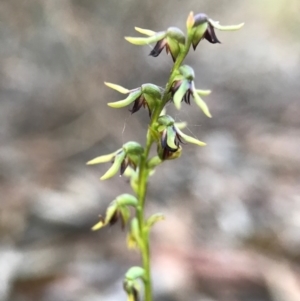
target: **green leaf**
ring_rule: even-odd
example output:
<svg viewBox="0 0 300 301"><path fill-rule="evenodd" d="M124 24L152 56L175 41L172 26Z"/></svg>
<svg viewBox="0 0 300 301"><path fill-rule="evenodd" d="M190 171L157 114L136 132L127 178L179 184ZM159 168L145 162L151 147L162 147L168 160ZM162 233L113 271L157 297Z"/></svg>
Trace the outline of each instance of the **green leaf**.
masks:
<svg viewBox="0 0 300 301"><path fill-rule="evenodd" d="M122 163L126 155L124 151L121 153L116 155L115 158L115 159L112 165L106 173L99 179L104 180L105 180L110 178L114 176L118 171L119 170Z"/></svg>
<svg viewBox="0 0 300 301"><path fill-rule="evenodd" d="M135 101L138 97L140 97L142 93L140 89L136 90L129 94L127 98L116 102L108 103L107 105L114 108L119 108L124 107L130 104Z"/></svg>
<svg viewBox="0 0 300 301"><path fill-rule="evenodd" d="M123 87L122 86L107 82L104 82L105 85L123 94L126 94L130 92L131 91Z"/></svg>
<svg viewBox="0 0 300 301"><path fill-rule="evenodd" d="M233 25L225 26L220 25L219 22L215 21L214 21L211 19L209 19L209 23L215 28L222 31L235 31L241 29L244 25L246 23L241 23L237 25Z"/></svg>

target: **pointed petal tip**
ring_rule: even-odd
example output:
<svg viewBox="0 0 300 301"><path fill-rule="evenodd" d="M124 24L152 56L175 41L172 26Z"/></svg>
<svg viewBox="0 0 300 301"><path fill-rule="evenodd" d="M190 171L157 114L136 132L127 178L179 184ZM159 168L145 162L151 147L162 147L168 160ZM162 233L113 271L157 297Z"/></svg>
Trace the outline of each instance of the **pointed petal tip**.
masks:
<svg viewBox="0 0 300 301"><path fill-rule="evenodd" d="M114 108L116 108L115 103L113 102L109 103L107 103L108 106Z"/></svg>
<svg viewBox="0 0 300 301"><path fill-rule="evenodd" d="M91 160L87 162L86 161L86 165L93 165L103 163L105 162L100 161L99 163L99 160L95 160L98 158L96 158Z"/></svg>
<svg viewBox="0 0 300 301"><path fill-rule="evenodd" d="M147 29L145 29L138 27L134 27L136 31L140 33L148 36L152 36L155 35L155 32L151 30Z"/></svg>
<svg viewBox="0 0 300 301"><path fill-rule="evenodd" d="M101 221L99 222L92 227L91 230L94 231L101 229L105 225L103 221Z"/></svg>
<svg viewBox="0 0 300 301"><path fill-rule="evenodd" d="M211 19L209 19L209 21L213 27L217 29L223 31L221 30L226 31L233 31L241 29L244 25L245 24L244 22L239 24L235 25L224 26L222 25L218 22L214 21Z"/></svg>
<svg viewBox="0 0 300 301"><path fill-rule="evenodd" d="M117 91L123 94L127 94L131 91L119 85L108 82L105 82L104 80L104 84L108 87Z"/></svg>
<svg viewBox="0 0 300 301"><path fill-rule="evenodd" d="M180 110L181 108L181 102L180 102L175 103L174 101L174 104L177 110Z"/></svg>

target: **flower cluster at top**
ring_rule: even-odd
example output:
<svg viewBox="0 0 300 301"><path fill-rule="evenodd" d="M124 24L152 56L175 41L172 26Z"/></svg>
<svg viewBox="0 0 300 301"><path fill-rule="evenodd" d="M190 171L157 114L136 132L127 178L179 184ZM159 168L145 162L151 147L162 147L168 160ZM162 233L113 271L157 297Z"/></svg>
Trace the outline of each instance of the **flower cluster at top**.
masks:
<svg viewBox="0 0 300 301"><path fill-rule="evenodd" d="M149 129L152 140L157 142L157 153L158 157L148 161L155 162L155 166L164 160L178 158L182 150L181 144L185 142L194 143L201 146L206 144L183 133L180 128L175 122L171 116L161 114L167 102L173 102L176 108L180 110L182 102L191 105L191 98L207 117L212 117L207 105L201 97L209 95L212 91L197 89L195 86L195 73L192 67L185 65L181 65L191 46L195 51L200 41L204 39L213 44L220 43L215 33L215 29L226 31L231 31L240 29L243 25L223 26L202 13L195 15L191 12L186 22L187 28L187 36L179 28L171 27L164 31L155 32L151 30L136 27L135 29L147 37L125 37L126 40L135 45L147 45L155 42L154 48L150 51L150 56L157 57L165 49L167 53L170 53L175 65L180 60L178 67L173 69L169 81L165 89L150 83L144 84L140 87L132 89L127 89L119 85L105 82L107 86L123 94L128 95L125 99L115 102L108 103L108 106L115 108L121 108L127 106L132 105L130 111L132 114L138 111L142 108L147 108L151 122ZM112 161L113 165L101 178L103 180L112 177L119 169L121 175L125 172L127 168L131 169L130 173L131 177L137 169L139 165L140 158L143 154L144 150L141 145L135 142L129 142L112 154L98 157L88 162L88 164L95 164Z"/></svg>

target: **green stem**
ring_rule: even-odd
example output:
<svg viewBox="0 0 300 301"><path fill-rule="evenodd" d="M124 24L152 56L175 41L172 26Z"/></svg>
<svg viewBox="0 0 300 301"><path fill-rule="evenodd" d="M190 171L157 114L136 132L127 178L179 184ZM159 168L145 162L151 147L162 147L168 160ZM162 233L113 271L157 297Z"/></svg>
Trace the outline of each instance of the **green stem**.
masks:
<svg viewBox="0 0 300 301"><path fill-rule="evenodd" d="M149 236L149 232L145 226L144 210L145 206L145 199L146 197L149 172L147 168L147 162L149 158L150 150L154 141L150 130L148 128L146 145L144 154L141 159L139 166L138 194L139 207L137 211L137 215L141 237L143 244L141 250L142 256L143 266L145 270L145 278L144 282L145 286L145 301L153 301L152 296L152 282L151 278L150 255ZM150 126L151 127L155 124L163 109L165 105L170 99L170 89L172 85L175 74L179 67L180 67L188 52L191 44L191 39L188 39L184 49L179 55L176 60L171 71L169 79L164 93L162 99L160 103L155 109L152 115Z"/></svg>

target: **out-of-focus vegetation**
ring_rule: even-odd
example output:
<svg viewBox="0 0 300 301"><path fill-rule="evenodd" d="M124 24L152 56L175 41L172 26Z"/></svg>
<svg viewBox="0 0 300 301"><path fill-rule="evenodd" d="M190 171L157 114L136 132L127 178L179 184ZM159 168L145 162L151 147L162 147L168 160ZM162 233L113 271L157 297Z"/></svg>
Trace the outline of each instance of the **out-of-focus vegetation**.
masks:
<svg viewBox="0 0 300 301"><path fill-rule="evenodd" d="M173 61L164 54L158 58L148 57L151 47L133 47L122 38L134 34L134 26L161 31L171 24L184 29L188 11L203 12L224 24L247 22L241 31L229 34L217 32L222 45L212 45L203 41L186 62L194 66L197 85L214 91L206 100L214 118L208 119L188 105L179 115L170 104L168 108L178 120L188 120L191 133L208 144L204 149L186 147L181 160L162 166L160 172L153 176L149 187L148 212L163 211L167 219L153 230L153 270L157 300L179 300L300 301L300 103L300 37L299 0L207 1L72 0L30 1L9 0L0 2L0 193L0 300L11 301L41 300L104 301L126 299L119 281L128 267L138 261L134 252L125 252L125 235L116 226L93 234L89 229L115 196L127 189L126 178L116 178L108 182L97 181L106 167L86 167L85 162L92 157L115 150L124 142L134 138L142 143L148 116L146 111L131 116L127 110L110 110L105 103L118 100L120 95L103 86L104 79L133 89L146 82L164 85Z"/></svg>

